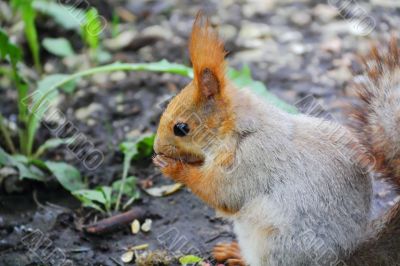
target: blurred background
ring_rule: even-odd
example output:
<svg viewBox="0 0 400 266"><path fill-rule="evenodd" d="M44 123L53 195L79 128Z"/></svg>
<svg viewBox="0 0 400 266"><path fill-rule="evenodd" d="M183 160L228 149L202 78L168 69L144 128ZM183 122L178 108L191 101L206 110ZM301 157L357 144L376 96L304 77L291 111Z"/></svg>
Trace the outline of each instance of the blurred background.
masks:
<svg viewBox="0 0 400 266"><path fill-rule="evenodd" d="M378 43L383 50L392 34L399 35L400 15L400 2L396 0L302 0L296 1L261 0L223 1L135 0L104 1L82 0L55 1L45 0L13 0L0 3L0 265L180 265L182 256L193 255L205 262L211 261L210 250L215 243L234 239L230 224L219 217L186 189L164 178L151 162L152 144L158 121L167 100L177 93L192 79L187 44L194 18L200 10L207 16L224 41L230 68L229 75L238 86L257 91L268 100L290 112L304 112L345 123L350 120L345 111L349 105L356 104L352 84L360 78L359 56L367 53L373 43ZM390 189L376 182L374 214L378 214L398 200Z"/></svg>

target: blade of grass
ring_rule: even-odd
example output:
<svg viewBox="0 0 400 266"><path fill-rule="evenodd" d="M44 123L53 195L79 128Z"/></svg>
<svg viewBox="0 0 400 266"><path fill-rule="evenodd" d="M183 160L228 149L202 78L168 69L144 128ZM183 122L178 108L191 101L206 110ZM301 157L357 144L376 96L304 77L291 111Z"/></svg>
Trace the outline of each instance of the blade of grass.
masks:
<svg viewBox="0 0 400 266"><path fill-rule="evenodd" d="M6 125L5 124L4 118L1 113L0 116L0 130L4 138L5 142L5 143L12 154L14 154L16 151L15 147L12 141L10 133Z"/></svg>
<svg viewBox="0 0 400 266"><path fill-rule="evenodd" d="M28 134L26 128L27 128L28 110L28 106L21 101L27 96L28 92L28 87L19 75L17 65L22 58L21 51L17 46L10 41L8 36L5 31L0 28L0 59L6 59L10 62L12 75L13 80L17 89L18 99L18 120L21 125L23 125L23 128L18 130L19 135L20 149L22 153L26 155L26 148L27 136Z"/></svg>
<svg viewBox="0 0 400 266"><path fill-rule="evenodd" d="M36 13L33 7L33 0L13 0L12 4L14 8L20 10L22 18L24 22L24 29L26 38L28 42L29 47L31 51L34 63L36 69L40 74L41 70L41 65L39 55L39 51L40 49L38 40L38 36L35 24Z"/></svg>

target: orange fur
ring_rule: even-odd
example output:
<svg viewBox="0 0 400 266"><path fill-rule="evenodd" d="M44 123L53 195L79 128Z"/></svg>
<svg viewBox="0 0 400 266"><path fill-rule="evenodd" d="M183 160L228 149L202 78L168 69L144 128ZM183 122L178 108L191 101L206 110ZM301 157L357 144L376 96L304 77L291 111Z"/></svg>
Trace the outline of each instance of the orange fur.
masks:
<svg viewBox="0 0 400 266"><path fill-rule="evenodd" d="M233 214L237 212L237 210L230 209L229 207L222 203L219 198L219 194L218 177L219 177L218 170L207 171L202 168L192 164L187 164L180 161L167 158L163 159L167 162L167 166L161 169L164 175L170 177L176 181L183 183L191 189L194 194L195 194L210 206L226 214Z"/></svg>
<svg viewBox="0 0 400 266"><path fill-rule="evenodd" d="M220 168L229 167L235 159L232 142L235 125L235 116L232 109L229 83L225 75L225 54L223 43L218 37L217 33L211 29L208 20L204 21L199 13L194 23L189 46L190 54L194 70L194 80L183 89L169 104L161 119L155 144L156 153L163 155L168 162L167 166L161 169L163 174L185 184L197 195L208 204L222 212L230 215L238 210L233 210L222 201L220 192L222 187L217 183L221 177ZM177 122L183 122L189 125L190 131L186 137L175 137L172 129ZM208 156L213 160L204 160ZM208 163L213 165L204 165Z"/></svg>
<svg viewBox="0 0 400 266"><path fill-rule="evenodd" d="M216 77L218 81L220 90L224 90L226 83L225 71L226 67L224 58L226 54L222 40L220 40L217 33L210 28L208 18L204 23L201 13L199 13L196 18L189 43L189 50L194 72L194 81L197 87L200 88L200 77L204 70L209 69ZM200 94L198 99L202 98Z"/></svg>

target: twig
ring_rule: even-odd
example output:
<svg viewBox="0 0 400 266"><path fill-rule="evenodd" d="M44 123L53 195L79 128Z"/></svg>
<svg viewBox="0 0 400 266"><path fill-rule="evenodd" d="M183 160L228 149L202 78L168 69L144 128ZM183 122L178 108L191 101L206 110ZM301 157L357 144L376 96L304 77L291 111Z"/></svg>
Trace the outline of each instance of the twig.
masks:
<svg viewBox="0 0 400 266"><path fill-rule="evenodd" d="M123 226L127 225L135 219L142 220L148 215L143 209L138 207L134 207L129 211L110 217L84 227L84 231L91 234L101 234L110 232L115 230Z"/></svg>

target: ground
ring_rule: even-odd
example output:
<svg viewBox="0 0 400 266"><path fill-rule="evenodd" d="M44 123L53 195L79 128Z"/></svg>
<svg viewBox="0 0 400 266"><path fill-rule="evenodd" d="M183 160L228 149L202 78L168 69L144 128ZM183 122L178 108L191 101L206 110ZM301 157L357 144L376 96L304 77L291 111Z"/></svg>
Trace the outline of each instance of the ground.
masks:
<svg viewBox="0 0 400 266"><path fill-rule="evenodd" d="M315 98L329 117L343 124L349 121L344 109L353 103L354 91L351 87L352 73L359 73L359 68L355 62L357 55L365 53L372 41L385 43L392 32L399 34L397 27L400 23L400 4L395 1L374 0L368 1L236 1L172 1L131 1L114 4L127 9L134 18L133 26L123 30L131 30L136 36L133 43L124 49L112 53L113 60L125 62L150 62L166 58L170 61L188 64L187 39L195 13L201 9L211 17L212 24L216 26L226 43L229 65L238 69L245 64L250 66L254 78L266 84L268 89L289 103L294 104L308 96ZM149 250L166 250L171 254L200 252L201 257L208 258L213 244L234 239L229 223L217 217L215 213L186 189L167 197L155 198L141 192L142 197L134 205L146 209L153 220L152 230L148 233L131 234L129 226L111 234L92 236L82 232L82 224L92 223L98 214L81 208L79 202L55 184L30 184L20 193L0 194L0 265L61 265L60 261L74 265L122 265L120 258L127 247L143 244L150 244ZM128 136L136 136L144 132L155 132L161 109L157 106L161 100L178 92L189 80L169 74L135 73L118 73L110 75L101 75L81 81L78 93L73 96L65 96L59 106L67 116L105 155L105 161L96 171L89 171L67 151L60 149L47 155L50 159L63 159L72 163L81 170L93 186L99 184L109 184L120 177L122 169L122 157L117 145ZM129 172L142 180L151 179L155 185L171 183L147 159L133 164ZM379 182L375 182L374 215L378 214L393 203L394 194ZM31 232L42 232L47 244L37 248L35 254L28 251L24 236ZM2 89L0 93L0 110L10 116L15 110L9 99L15 99L15 92ZM111 1L90 1L105 17L110 18ZM42 56L47 58L46 68L63 70L59 60L42 51ZM50 36L58 30L54 24L39 24L43 36ZM60 258L52 264L49 260L50 251L60 252ZM46 138L49 133L42 129L38 140Z"/></svg>

